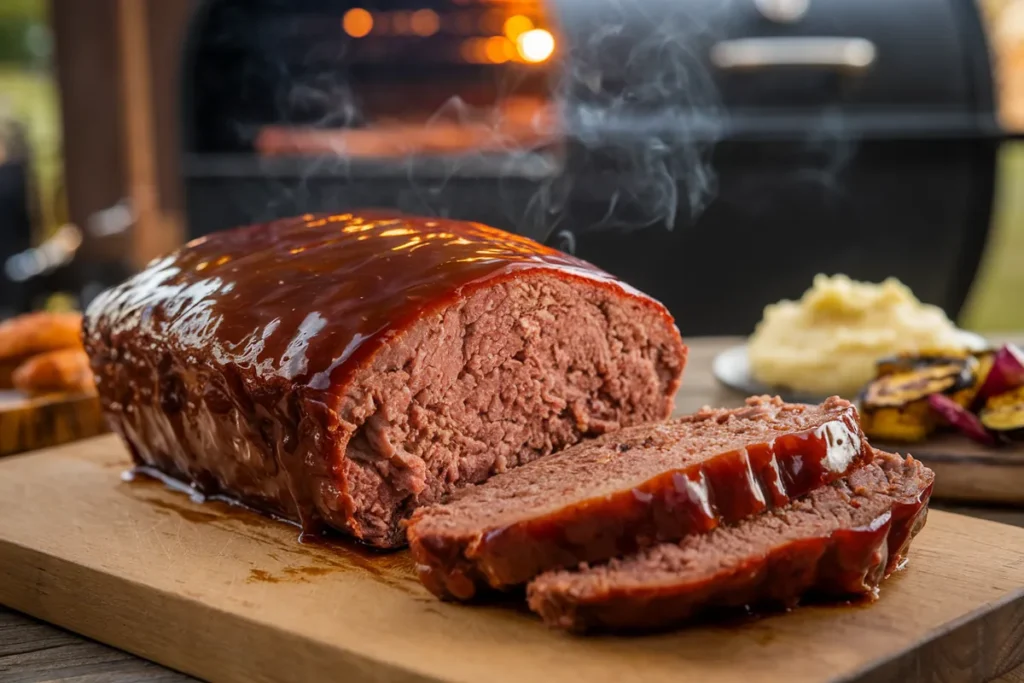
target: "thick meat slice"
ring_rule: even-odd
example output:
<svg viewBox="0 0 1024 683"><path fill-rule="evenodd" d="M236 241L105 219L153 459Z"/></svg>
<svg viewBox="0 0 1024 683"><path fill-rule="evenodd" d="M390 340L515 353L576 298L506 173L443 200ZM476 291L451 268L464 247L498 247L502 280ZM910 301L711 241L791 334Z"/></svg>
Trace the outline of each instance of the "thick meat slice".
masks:
<svg viewBox="0 0 1024 683"><path fill-rule="evenodd" d="M578 631L609 630L651 630L675 625L708 608L767 604L791 606L806 594L846 597L873 593L881 581L905 561L910 541L924 525L934 474L914 459L878 452L873 463L852 473L847 479L817 490L790 505L706 534L687 537L678 544L662 544L604 565L542 574L528 586L529 606L551 626Z"/></svg>
<svg viewBox="0 0 1024 683"><path fill-rule="evenodd" d="M96 299L87 311L85 339L106 416L132 449L136 462L188 483L201 492L231 497L259 510L300 522L307 533L333 526L379 548L404 544L402 521L414 507L442 500L453 490L621 426L665 418L670 414L687 352L665 307L590 265L521 237L473 223L375 213L304 217L210 235L196 240Z"/></svg>
<svg viewBox="0 0 1024 683"><path fill-rule="evenodd" d="M408 536L423 584L440 597L470 599L482 585L502 588L526 582L545 570L617 557L661 541L677 540L688 534L710 531L723 521L735 521L777 506L841 477L872 455L861 433L854 405L835 397L818 406L784 404L779 398L749 398L745 407L733 410L704 410L694 415L662 423L637 426L578 445L455 494L448 504L419 509L409 522Z"/></svg>

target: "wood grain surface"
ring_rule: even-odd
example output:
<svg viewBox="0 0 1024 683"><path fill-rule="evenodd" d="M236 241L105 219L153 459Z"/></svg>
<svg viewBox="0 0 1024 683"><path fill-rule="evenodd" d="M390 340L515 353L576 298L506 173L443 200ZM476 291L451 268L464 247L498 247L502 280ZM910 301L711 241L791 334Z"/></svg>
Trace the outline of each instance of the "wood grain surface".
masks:
<svg viewBox="0 0 1024 683"><path fill-rule="evenodd" d="M121 683L131 681L142 683L187 683L195 679L159 666L0 606L0 680L12 683L40 683L44 680L81 683ZM734 405L742 401L742 397L718 385L710 373L710 360L720 351L739 341L735 338L689 340L691 353L684 384L677 398L678 412L690 412L704 405ZM969 508L954 502L932 505L1009 524L1024 526L1024 509L999 507ZM997 683L1024 683L1024 664L993 680ZM999 657L1000 663L983 663L981 667L998 674L1013 657ZM940 676L935 680L952 681L969 680L950 671L948 676ZM1024 342L1024 335L1017 335L1008 339L995 340ZM923 537L925 541L934 528L934 516L932 525ZM916 555L910 572L918 565Z"/></svg>
<svg viewBox="0 0 1024 683"><path fill-rule="evenodd" d="M772 681L925 681L936 680L987 681L1024 661L1024 530L936 511L914 546L911 567L885 585L881 600L868 607L815 607L744 623L703 627L655 637L583 639L548 631L515 600L506 605L468 607L439 603L418 584L407 553L369 556L342 544L324 547L297 544L295 529L222 504L198 504L151 481L121 482L119 475L129 461L117 438L108 436L0 461L0 603L194 675L212 681L427 680L455 681L552 679L589 681L691 680L753 683Z"/></svg>
<svg viewBox="0 0 1024 683"><path fill-rule="evenodd" d="M194 679L112 648L102 645L20 614L3 609L0 613L0 681L7 683L42 683L50 681L64 681L70 683L191 683Z"/></svg>
<svg viewBox="0 0 1024 683"><path fill-rule="evenodd" d="M98 435L108 431L101 412L98 397L93 394L72 395L56 394L34 397L28 397L16 391L0 391L0 456L8 455L62 444Z"/></svg>
<svg viewBox="0 0 1024 683"><path fill-rule="evenodd" d="M1009 444L996 448L985 447L957 434L942 434L929 439L921 444L875 444L886 450L902 453L910 452L925 463L936 472L935 497L940 500L1024 506L1024 444Z"/></svg>

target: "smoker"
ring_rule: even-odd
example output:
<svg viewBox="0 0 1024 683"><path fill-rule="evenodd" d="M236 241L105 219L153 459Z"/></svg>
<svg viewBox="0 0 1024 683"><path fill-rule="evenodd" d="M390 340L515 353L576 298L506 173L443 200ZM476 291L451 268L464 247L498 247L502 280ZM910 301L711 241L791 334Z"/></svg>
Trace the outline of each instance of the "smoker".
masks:
<svg viewBox="0 0 1024 683"><path fill-rule="evenodd" d="M817 272L840 272L871 281L897 275L923 299L955 316L963 305L989 232L997 149L1005 136L997 122L992 71L983 26L975 3L958 0L780 0L553 0L549 3L412 0L355 3L337 0L214 0L197 4L183 64L183 164L190 235L298 213L377 207L481 221L544 241L593 262L665 302L686 334L748 333L768 302L800 295Z"/></svg>

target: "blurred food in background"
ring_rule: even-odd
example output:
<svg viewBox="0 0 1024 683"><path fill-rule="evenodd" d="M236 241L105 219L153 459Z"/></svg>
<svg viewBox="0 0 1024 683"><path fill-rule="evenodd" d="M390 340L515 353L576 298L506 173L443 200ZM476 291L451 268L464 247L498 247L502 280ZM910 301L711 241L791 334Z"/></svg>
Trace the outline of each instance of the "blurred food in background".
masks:
<svg viewBox="0 0 1024 683"><path fill-rule="evenodd" d="M766 307L763 318L749 341L748 350L752 374L759 381L774 387L782 387L806 394L855 396L864 384L874 376L876 360L887 356L930 349L941 349L951 352L962 351L971 344L938 307L922 304L906 286L892 277L879 284L854 281L843 275L818 275L799 301L781 301Z"/></svg>
<svg viewBox="0 0 1024 683"><path fill-rule="evenodd" d="M82 315L75 312L56 313L50 312L36 312L13 317L0 323L0 388L14 388L30 393L43 393L55 391L78 392L93 389L93 381L81 339Z"/></svg>
<svg viewBox="0 0 1024 683"><path fill-rule="evenodd" d="M46 352L29 358L13 370L12 381L14 388L28 394L54 393L56 392L79 393L95 391L95 382L86 353L81 348L69 348Z"/></svg>
<svg viewBox="0 0 1024 683"><path fill-rule="evenodd" d="M865 387L860 398L862 425L867 435L880 441L912 443L922 441L942 431L955 431L985 446L994 447L1024 438L1024 352L1011 343L996 349L989 348L967 352L942 349L919 353L905 353L878 361L876 378Z"/></svg>

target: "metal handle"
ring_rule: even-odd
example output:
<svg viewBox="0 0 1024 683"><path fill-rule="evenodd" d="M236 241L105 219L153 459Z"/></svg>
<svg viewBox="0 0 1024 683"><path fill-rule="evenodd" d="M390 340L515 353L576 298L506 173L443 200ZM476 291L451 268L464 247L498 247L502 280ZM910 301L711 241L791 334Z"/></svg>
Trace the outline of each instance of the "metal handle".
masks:
<svg viewBox="0 0 1024 683"><path fill-rule="evenodd" d="M787 66L800 66L834 68L847 70L864 71L875 61L877 50L872 41L862 38L804 37L792 38L753 38L721 41L713 46L710 53L711 62L723 70L740 70Z"/></svg>

